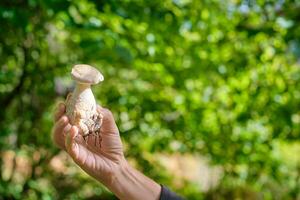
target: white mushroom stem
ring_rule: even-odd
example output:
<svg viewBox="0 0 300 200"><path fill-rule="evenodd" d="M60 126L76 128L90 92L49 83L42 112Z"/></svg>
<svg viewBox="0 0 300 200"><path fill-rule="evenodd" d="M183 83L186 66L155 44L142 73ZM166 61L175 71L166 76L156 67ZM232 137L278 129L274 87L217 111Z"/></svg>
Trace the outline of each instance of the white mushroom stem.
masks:
<svg viewBox="0 0 300 200"><path fill-rule="evenodd" d="M95 113L96 111L96 102L93 93L91 89L91 85L90 84L86 84L78 83L77 81L74 92L72 97L78 102L75 104L85 103L83 104L90 106L87 108L82 109L85 110L87 109L91 111L91 113Z"/></svg>
<svg viewBox="0 0 300 200"><path fill-rule="evenodd" d="M70 120L71 124L76 124L78 119L82 119L86 120L91 119L91 117L95 114L97 114L96 103L96 102L95 98L91 89L91 85L90 84L82 83L76 81L76 83L74 91L72 95L68 101L67 112L67 116L69 116L71 121ZM80 124L77 125L81 126Z"/></svg>

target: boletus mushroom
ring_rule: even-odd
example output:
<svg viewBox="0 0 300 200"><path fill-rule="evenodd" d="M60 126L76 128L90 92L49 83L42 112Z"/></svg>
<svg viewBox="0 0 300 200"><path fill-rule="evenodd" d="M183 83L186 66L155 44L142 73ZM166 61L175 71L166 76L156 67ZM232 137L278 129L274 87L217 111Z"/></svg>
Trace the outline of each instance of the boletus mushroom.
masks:
<svg viewBox="0 0 300 200"><path fill-rule="evenodd" d="M103 116L97 110L97 105L93 93L91 89L91 85L97 84L105 79L104 78L103 75L95 68L91 66L83 64L78 64L80 65L76 65L72 68L71 75L72 78L76 83L74 91L67 96L66 103L66 114L69 119L71 124L77 126L80 130L81 135L83 136L84 140L90 135L98 136L95 138L97 139L100 135L100 130L102 123ZM95 145L96 141L95 139Z"/></svg>

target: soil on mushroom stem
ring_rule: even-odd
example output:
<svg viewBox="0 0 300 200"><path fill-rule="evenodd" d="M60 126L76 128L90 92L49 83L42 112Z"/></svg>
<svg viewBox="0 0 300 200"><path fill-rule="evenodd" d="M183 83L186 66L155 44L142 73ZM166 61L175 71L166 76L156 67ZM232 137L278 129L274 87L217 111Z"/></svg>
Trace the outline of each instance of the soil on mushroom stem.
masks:
<svg viewBox="0 0 300 200"><path fill-rule="evenodd" d="M93 123L88 125L89 124L85 124L89 127L89 131L88 134L82 136L86 143L88 143L88 139L90 135L94 136L95 140L94 145L95 147L97 144L97 139L98 141L100 149L101 147L101 143L102 139L100 130L101 130L102 123L102 119L103 119L102 115L100 113L98 114L93 116L92 119Z"/></svg>

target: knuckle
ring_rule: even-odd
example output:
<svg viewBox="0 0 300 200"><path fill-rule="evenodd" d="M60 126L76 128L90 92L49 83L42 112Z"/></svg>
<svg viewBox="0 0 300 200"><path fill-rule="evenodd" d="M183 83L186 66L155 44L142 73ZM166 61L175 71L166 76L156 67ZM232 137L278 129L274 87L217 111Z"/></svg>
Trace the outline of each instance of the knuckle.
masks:
<svg viewBox="0 0 300 200"><path fill-rule="evenodd" d="M70 131L71 127L71 125L69 124L65 126L63 130L63 133L66 133Z"/></svg>
<svg viewBox="0 0 300 200"><path fill-rule="evenodd" d="M68 122L68 118L66 116L62 116L59 121L61 125L62 125Z"/></svg>

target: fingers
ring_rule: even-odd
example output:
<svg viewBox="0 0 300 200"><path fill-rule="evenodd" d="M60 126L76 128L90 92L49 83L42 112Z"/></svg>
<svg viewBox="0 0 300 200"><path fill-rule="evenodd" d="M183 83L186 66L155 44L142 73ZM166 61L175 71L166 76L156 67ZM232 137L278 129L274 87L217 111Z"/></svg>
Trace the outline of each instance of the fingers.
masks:
<svg viewBox="0 0 300 200"><path fill-rule="evenodd" d="M66 138L65 143L66 149L72 157L76 155L77 155L76 146L75 138L78 134L78 128L74 126L73 125L67 134L66 133Z"/></svg>
<svg viewBox="0 0 300 200"><path fill-rule="evenodd" d="M77 140L76 141L76 137L79 133L79 131L77 127L76 126L72 126L68 133L66 134L66 138L65 143L66 149L69 154L73 159L79 166L83 166L87 164L87 159L89 156L87 155L91 153L84 145L84 143Z"/></svg>
<svg viewBox="0 0 300 200"><path fill-rule="evenodd" d="M65 110L66 108L64 103L62 101L61 104L60 102L55 110L54 116L54 120L55 122L59 120L65 112Z"/></svg>
<svg viewBox="0 0 300 200"><path fill-rule="evenodd" d="M98 105L97 110L98 112L102 114L103 118L101 129L101 133L108 134L117 134L118 136L119 132L117 126L114 119L113 115L110 110L106 109L107 108L103 108L99 106Z"/></svg>
<svg viewBox="0 0 300 200"><path fill-rule="evenodd" d="M64 131L68 131L69 128L70 130L70 126L68 118L66 116L62 116L55 124L53 131L52 138L55 144L59 147L63 149L65 149L64 140L65 140L64 135Z"/></svg>

